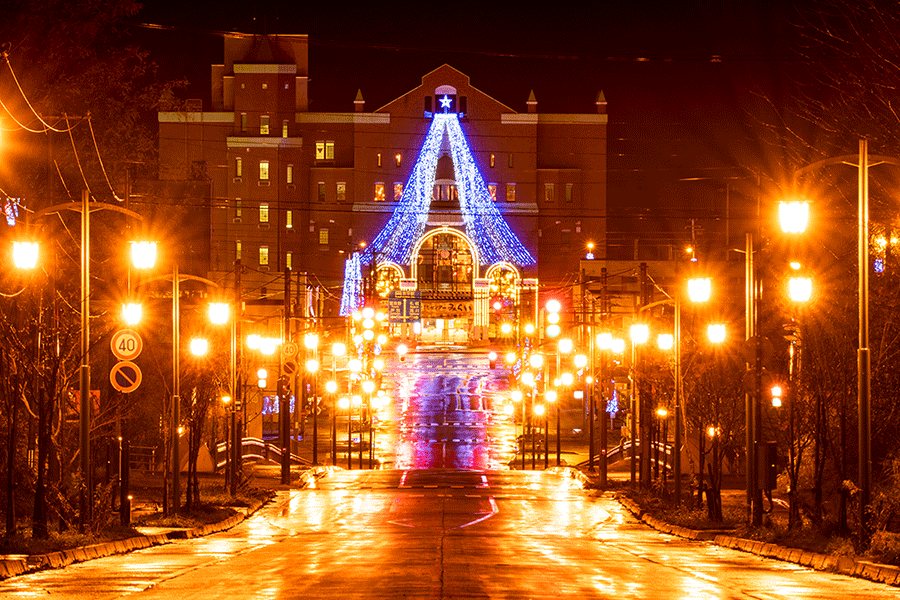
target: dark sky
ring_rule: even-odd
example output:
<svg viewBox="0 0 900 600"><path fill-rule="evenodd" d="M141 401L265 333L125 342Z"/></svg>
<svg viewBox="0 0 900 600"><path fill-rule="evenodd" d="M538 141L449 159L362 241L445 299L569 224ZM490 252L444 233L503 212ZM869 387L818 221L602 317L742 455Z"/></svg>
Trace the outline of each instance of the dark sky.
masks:
<svg viewBox="0 0 900 600"><path fill-rule="evenodd" d="M194 3L151 2L133 21L164 26L170 30L134 28L134 36L153 49L165 75L192 79L186 96L209 102L209 64L222 61L221 32L270 33L306 33L310 40L310 109L317 111L352 111L356 90L360 88L371 111L418 85L422 75L446 62L468 74L474 86L521 112L533 88L540 112L593 112L596 93L603 89L609 103L610 200L626 206L655 203L663 197L674 205L695 205L697 185L680 186L676 180L690 178L712 181L712 194L720 193L720 180L740 175L748 163L766 164L767 156L753 129L762 100L789 94L791 77L804 67L797 60L797 24L803 12L792 3L775 1L728 2L671 0L664 2L601 2L589 9L529 9L519 5L440 3L408 5L375 3L348 10L323 9L323 4L300 3L276 8L226 1L209 10Z"/></svg>

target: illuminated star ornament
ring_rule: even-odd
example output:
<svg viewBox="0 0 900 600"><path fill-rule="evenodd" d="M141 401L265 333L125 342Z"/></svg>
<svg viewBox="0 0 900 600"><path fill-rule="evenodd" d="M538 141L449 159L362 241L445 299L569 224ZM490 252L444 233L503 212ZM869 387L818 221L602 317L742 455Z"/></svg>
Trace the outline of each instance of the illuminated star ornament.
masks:
<svg viewBox="0 0 900 600"><path fill-rule="evenodd" d="M478 168L456 113L444 113L435 115L397 206L388 222L360 257L355 255L348 260L341 313L346 315L359 306L360 264L372 264L372 261L411 265L415 245L425 232L429 214L438 159L446 136L453 165L465 231L475 246L482 266L488 266L500 262L508 262L517 266L533 265L536 261L509 227L497 208ZM439 102L446 110L452 101L446 94Z"/></svg>
<svg viewBox="0 0 900 600"><path fill-rule="evenodd" d="M440 104L442 109L446 112L451 108L452 100L449 96L445 94L442 98L439 99Z"/></svg>

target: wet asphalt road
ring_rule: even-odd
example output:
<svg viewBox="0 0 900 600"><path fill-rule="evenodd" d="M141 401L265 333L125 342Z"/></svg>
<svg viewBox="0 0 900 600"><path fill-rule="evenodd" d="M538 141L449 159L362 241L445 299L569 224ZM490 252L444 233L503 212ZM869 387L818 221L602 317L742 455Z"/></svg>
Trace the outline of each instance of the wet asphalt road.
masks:
<svg viewBox="0 0 900 600"><path fill-rule="evenodd" d="M379 449L396 468L382 471L336 471L316 481L311 488L282 492L248 520L226 532L1 581L0 598L169 598L178 600L232 598L492 598L807 599L896 598L896 588L810 569L658 533L637 521L607 494L582 490L577 481L557 472L500 470L513 454L514 427L502 411L503 371L490 371L484 358L446 353L414 356L387 376L395 404L383 416L378 437Z"/></svg>
<svg viewBox="0 0 900 600"><path fill-rule="evenodd" d="M897 597L896 588L804 568L658 533L640 523L608 496L585 492L570 478L549 472L400 470L392 471L339 471L319 480L314 488L280 493L274 501L230 531L12 579L0 583L0 598L78 598L105 599L126 597L188 599L251 598L565 598L849 599Z"/></svg>

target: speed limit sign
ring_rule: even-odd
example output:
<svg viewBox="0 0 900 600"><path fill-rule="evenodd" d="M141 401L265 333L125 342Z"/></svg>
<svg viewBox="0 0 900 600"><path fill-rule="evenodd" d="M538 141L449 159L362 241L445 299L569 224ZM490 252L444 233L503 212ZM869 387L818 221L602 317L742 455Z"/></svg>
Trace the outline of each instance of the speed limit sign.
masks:
<svg viewBox="0 0 900 600"><path fill-rule="evenodd" d="M129 329L118 330L112 337L110 344L113 353L115 357L122 361L129 361L134 359L139 356L142 350L142 341L138 333Z"/></svg>

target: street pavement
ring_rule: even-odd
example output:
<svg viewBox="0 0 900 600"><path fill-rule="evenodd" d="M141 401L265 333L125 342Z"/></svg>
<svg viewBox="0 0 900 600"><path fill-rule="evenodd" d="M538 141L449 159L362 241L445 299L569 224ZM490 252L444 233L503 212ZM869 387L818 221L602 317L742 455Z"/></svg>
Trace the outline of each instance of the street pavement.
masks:
<svg viewBox="0 0 900 600"><path fill-rule="evenodd" d="M242 598L596 598L835 599L897 597L896 588L815 570L662 534L637 521L607 494L585 491L567 474L544 471L437 470L337 471L317 480L311 488L279 492L274 501L230 531L18 577L0 583L0 598L89 598L99 600L124 597L193 599Z"/></svg>
<svg viewBox="0 0 900 600"><path fill-rule="evenodd" d="M491 371L483 357L463 353L416 354L386 375L393 405L383 414L376 437L378 453L392 469L372 470L330 470L303 489L281 489L271 503L228 531L0 581L0 598L202 598L571 598L846 599L898 597L895 588L659 533L638 521L606 492L584 489L567 471L511 470L505 467L514 458L516 426L503 411L505 383L502 370Z"/></svg>

